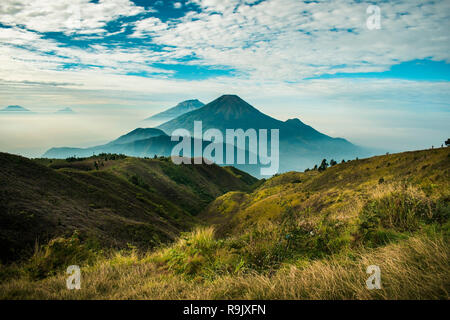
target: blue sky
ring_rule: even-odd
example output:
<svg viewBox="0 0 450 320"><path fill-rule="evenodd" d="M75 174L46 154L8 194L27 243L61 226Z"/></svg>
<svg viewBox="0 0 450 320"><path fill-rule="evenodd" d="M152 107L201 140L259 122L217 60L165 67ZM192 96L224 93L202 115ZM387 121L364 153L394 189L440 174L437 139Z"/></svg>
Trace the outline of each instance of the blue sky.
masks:
<svg viewBox="0 0 450 320"><path fill-rule="evenodd" d="M415 60L403 62L393 65L388 70L379 72L366 72L354 73L350 72L346 73L322 74L314 78L316 79L348 78L362 78L385 79L400 79L416 81L450 81L450 65L444 61L435 61L428 59L423 59L421 60Z"/></svg>
<svg viewBox="0 0 450 320"><path fill-rule="evenodd" d="M172 106L182 100L196 98L207 102L224 93L236 93L269 115L282 119L295 117L330 135L344 137L358 144L373 146L386 146L393 150L421 148L434 144L450 135L447 124L450 119L450 38L450 1L380 1L220 0L145 1L141 0L61 0L57 1L31 0L2 0L0 5L0 107L18 104L38 112L48 112L64 107L71 107L81 114L110 115L131 118L127 127L111 121L108 133L90 131L89 135L78 137L80 143L88 144L138 125L138 120ZM366 22L372 15L366 11L370 4L380 7L380 29L369 29ZM0 136L9 138L0 141L0 149L12 149L11 132L0 128ZM77 141L59 131L50 129L43 139L56 134L69 144ZM27 149L25 138L21 148Z"/></svg>

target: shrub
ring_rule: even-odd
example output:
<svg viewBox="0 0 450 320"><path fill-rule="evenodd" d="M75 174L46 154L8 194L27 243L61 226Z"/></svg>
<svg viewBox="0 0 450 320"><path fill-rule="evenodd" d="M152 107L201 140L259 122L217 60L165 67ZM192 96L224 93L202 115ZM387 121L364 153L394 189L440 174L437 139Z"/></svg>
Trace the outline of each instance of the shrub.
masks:
<svg viewBox="0 0 450 320"><path fill-rule="evenodd" d="M380 199L371 200L362 209L358 230L363 242L373 246L382 245L399 238L399 232L413 232L420 228L420 224L425 224L436 223L441 224L448 220L450 213L450 207L448 201L442 200L434 202L427 198L416 196L410 193L394 192L393 193Z"/></svg>
<svg viewBox="0 0 450 320"><path fill-rule="evenodd" d="M30 259L25 268L28 275L33 279L41 279L56 274L56 272L61 271L68 267L70 265L81 265L87 263L92 263L96 260L96 255L92 249L88 248L88 245L81 243L76 232L71 238L62 238L62 237L51 240L48 244L41 247L37 246L34 254Z"/></svg>
<svg viewBox="0 0 450 320"><path fill-rule="evenodd" d="M137 175L134 175L130 177L130 182L135 185L144 189L144 190L151 191L152 188L146 183L144 181L141 177Z"/></svg>
<svg viewBox="0 0 450 320"><path fill-rule="evenodd" d="M211 279L223 274L237 272L243 266L239 266L239 257L229 248L225 248L223 240L218 240L214 238L214 229L210 227L208 228L199 228L190 233L184 234L180 240L171 246L153 255L150 259L157 263L167 266L168 269L176 273L184 276L190 279L197 277Z"/></svg>

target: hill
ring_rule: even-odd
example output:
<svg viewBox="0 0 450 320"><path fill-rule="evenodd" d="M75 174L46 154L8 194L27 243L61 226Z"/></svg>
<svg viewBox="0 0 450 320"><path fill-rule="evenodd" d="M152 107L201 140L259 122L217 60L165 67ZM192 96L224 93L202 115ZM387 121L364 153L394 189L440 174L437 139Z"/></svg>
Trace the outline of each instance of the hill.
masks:
<svg viewBox="0 0 450 320"><path fill-rule="evenodd" d="M49 149L43 156L44 158L61 159L72 157L88 157L94 154L109 153L124 154L137 157L152 157L156 156L170 157L173 149L178 143L177 141L172 141L170 136L166 135L162 130L154 128L138 128L104 145L87 148L72 148L66 147ZM235 167L252 175L259 176L259 165L237 164ZM192 157L201 157L201 155L195 153L194 146L194 139L191 137L191 153ZM208 141L202 141L203 149L211 142ZM236 151L235 157L238 155Z"/></svg>
<svg viewBox="0 0 450 320"><path fill-rule="evenodd" d="M239 192L230 192L220 197L210 204L201 217L217 225L218 229L225 234L239 232L254 225L274 222L292 215L305 222L311 219L309 228L313 230L318 218L345 225L350 229L357 223L368 202L373 200L393 201L396 193L400 198L406 195L415 197L413 201L435 201L449 205L450 197L450 147L440 149L419 151L372 157L367 159L349 161L330 167L323 172L313 170L306 172L290 172L276 176L266 181L253 193ZM390 214L401 214L395 211Z"/></svg>
<svg viewBox="0 0 450 320"><path fill-rule="evenodd" d="M0 257L3 262L21 258L32 252L35 242L44 243L57 236L69 236L77 230L84 240L98 241L103 247L126 247L128 243L143 248L149 248L157 244L171 240L182 231L192 226L195 220L194 216L219 195L231 190L246 190L257 180L240 171L239 175L214 165L178 166L171 163L167 158L155 159L140 159L122 156L105 154L84 159L70 158L66 160L38 159L34 161L10 154L0 153L0 222L2 226L0 233L1 250Z"/></svg>
<svg viewBox="0 0 450 320"><path fill-rule="evenodd" d="M171 244L139 255L134 249L109 254L97 253L94 260L74 260L73 255L57 248L78 248L76 252L84 252L82 245L70 239L55 239L23 265L0 268L0 299L281 299L448 299L450 287L449 249L450 185L450 147L374 157L337 164L323 171L289 172L260 182L255 190L233 191L220 196L203 210L197 221L201 226L189 233L184 234ZM82 290L67 290L64 286L66 277L65 267L73 261L82 261L83 279ZM381 289L368 291L366 267L377 264L381 271ZM47 270L44 280L32 281L36 271Z"/></svg>
<svg viewBox="0 0 450 320"><path fill-rule="evenodd" d="M181 102L174 107L171 108L160 113L154 115L145 119L144 121L156 121L161 122L168 121L184 114L191 111L196 110L204 106L203 103L196 99L191 99L193 100L188 100Z"/></svg>

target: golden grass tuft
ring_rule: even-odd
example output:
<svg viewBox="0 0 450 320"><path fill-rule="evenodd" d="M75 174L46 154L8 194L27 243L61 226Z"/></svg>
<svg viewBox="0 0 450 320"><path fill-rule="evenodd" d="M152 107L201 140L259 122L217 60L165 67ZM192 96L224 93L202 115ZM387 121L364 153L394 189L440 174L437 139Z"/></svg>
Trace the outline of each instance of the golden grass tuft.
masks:
<svg viewBox="0 0 450 320"><path fill-rule="evenodd" d="M82 269L82 289L73 291L65 289L65 274L38 281L31 282L25 279L18 279L0 284L0 299L448 299L450 286L449 248L442 236L427 237L419 236L404 241L369 251L356 253L352 256L341 257L333 256L323 260L315 261L301 268L291 264L287 264L277 272L271 275L252 273L237 275L225 275L211 281L200 279L187 280L180 275L163 272L146 258L139 259L135 257L125 256L100 262L94 268ZM365 272L368 265L378 265L381 270L382 290L367 290L365 282L369 275Z"/></svg>

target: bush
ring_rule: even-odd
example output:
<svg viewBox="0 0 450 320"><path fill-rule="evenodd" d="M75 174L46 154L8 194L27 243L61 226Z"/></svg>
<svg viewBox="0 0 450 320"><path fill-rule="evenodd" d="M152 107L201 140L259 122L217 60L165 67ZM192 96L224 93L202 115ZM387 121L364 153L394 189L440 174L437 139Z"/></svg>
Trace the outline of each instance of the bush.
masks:
<svg viewBox="0 0 450 320"><path fill-rule="evenodd" d="M146 183L144 181L141 177L137 175L132 175L129 181L136 186L143 188L143 189L148 191L152 191L152 188Z"/></svg>
<svg viewBox="0 0 450 320"><path fill-rule="evenodd" d="M82 244L79 239L77 233L74 233L72 237L68 238L58 238L51 240L48 244L41 247L37 247L35 253L30 259L25 268L28 275L33 279L42 279L55 274L59 271L66 270L64 269L71 265L80 265L88 263L89 264L94 262L96 258L96 253L85 244Z"/></svg>
<svg viewBox="0 0 450 320"><path fill-rule="evenodd" d="M212 279L219 275L232 273L240 269L238 266L240 261L238 256L234 254L229 248L225 248L223 240L216 240L214 237L214 229L210 227L208 228L199 228L192 232L184 234L178 242L150 258L155 262L167 266L168 269L176 273L191 279L196 277Z"/></svg>
<svg viewBox="0 0 450 320"><path fill-rule="evenodd" d="M442 200L434 202L427 198L416 196L412 194L399 192L395 192L380 199L369 201L363 208L360 217L360 221L358 229L359 234L363 242L372 246L383 245L402 237L398 233L405 232L412 232L418 230L422 224L427 224L436 223L441 224L448 220L450 213L450 207L448 201Z"/></svg>

